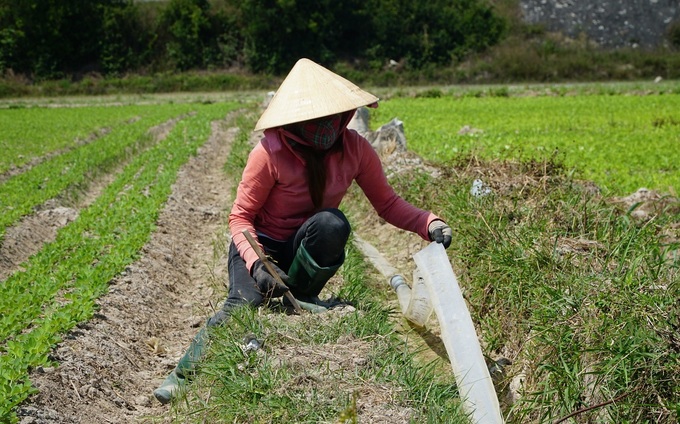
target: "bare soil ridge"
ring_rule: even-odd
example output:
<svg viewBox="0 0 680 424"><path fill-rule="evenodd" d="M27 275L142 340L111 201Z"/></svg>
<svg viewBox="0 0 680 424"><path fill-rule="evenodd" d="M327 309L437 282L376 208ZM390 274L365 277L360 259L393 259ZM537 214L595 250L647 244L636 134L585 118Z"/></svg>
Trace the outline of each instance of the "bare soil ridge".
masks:
<svg viewBox="0 0 680 424"><path fill-rule="evenodd" d="M92 132L89 136L83 139L77 138L72 145L50 152L44 154L44 155L32 158L31 160L24 164L19 166L13 166L0 174L0 183L3 183L13 177L20 174L28 171L34 167L39 165L57 156L67 153L80 147L91 143L102 137L110 132L110 128L102 128Z"/></svg>
<svg viewBox="0 0 680 424"><path fill-rule="evenodd" d="M113 423L169 421L167 406L163 406L154 399L152 392L174 366L198 328L212 312L210 300L216 298L215 292L224 289L226 258L214 247L224 243L225 214L231 203L231 184L222 170L236 131L222 122L213 122L211 138L180 171L171 195L157 223L158 227L143 250L142 257L111 282L109 293L98 300L99 309L93 319L76 327L53 352L52 357L59 364L53 368L38 368L31 375L32 384L40 391L27 400L18 410L21 423Z"/></svg>
<svg viewBox="0 0 680 424"><path fill-rule="evenodd" d="M42 248L44 244L54 241L58 230L77 218L81 209L86 208L94 202L106 187L127 164L129 160L125 160L109 173L98 175L90 180L89 184L77 193L68 193L58 198L51 199L36 208L35 213L24 217L17 223L7 229L3 238L0 242L0 283L6 279L20 268L21 264ZM165 138L179 120L173 119L152 128L148 131L154 138L156 142ZM93 136L80 144L86 144L96 140ZM102 130L99 135L103 135L110 130ZM0 174L0 184L4 181ZM53 155L65 153L61 151ZM25 171L31 168L21 169Z"/></svg>

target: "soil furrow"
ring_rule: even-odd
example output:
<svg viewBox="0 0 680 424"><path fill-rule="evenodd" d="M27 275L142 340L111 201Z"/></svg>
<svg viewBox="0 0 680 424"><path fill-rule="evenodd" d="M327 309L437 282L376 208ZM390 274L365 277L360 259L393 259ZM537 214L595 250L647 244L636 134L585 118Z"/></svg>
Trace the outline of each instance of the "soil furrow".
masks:
<svg viewBox="0 0 680 424"><path fill-rule="evenodd" d="M20 269L20 265L41 249L45 243L54 242L58 230L77 218L81 210L91 205L108 185L115 179L118 174L130 162L129 158L119 164L111 171L95 177L88 185L85 191L75 194L68 194L48 201L37 207L35 213L24 217L16 224L6 229L5 235L0 242L0 284L12 274ZM169 133L179 120L172 119L164 123L150 129L149 133L155 138L155 142L149 144L148 148L166 138Z"/></svg>
<svg viewBox="0 0 680 424"><path fill-rule="evenodd" d="M44 155L33 157L26 163L19 166L13 166L9 169L0 173L0 184L1 184L13 177L14 177L28 171L34 167L53 158L72 151L83 146L91 143L108 134L111 130L108 128L101 128L94 131L87 137L83 139L77 138L72 145L49 152L45 153Z"/></svg>
<svg viewBox="0 0 680 424"><path fill-rule="evenodd" d="M227 128L225 122L214 122L210 139L180 171L171 195L157 223L157 229L143 250L142 257L110 283L109 293L98 300L99 309L93 319L74 328L51 354L57 365L51 368L38 368L31 373L31 381L39 391L20 407L18 413L22 423L71 423L168 421L171 417L164 417L168 410L154 399L152 392L162 381L175 364L197 330L212 313L211 302L219 301L225 293L226 265L226 214L231 202L231 184L222 169L236 132L235 128Z"/></svg>

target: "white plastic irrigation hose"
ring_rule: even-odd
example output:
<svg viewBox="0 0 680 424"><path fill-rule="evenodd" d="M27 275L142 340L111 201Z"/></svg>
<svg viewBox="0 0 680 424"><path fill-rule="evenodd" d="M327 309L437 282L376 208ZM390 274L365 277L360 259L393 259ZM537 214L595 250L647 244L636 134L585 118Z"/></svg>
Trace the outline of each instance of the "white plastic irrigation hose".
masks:
<svg viewBox="0 0 680 424"><path fill-rule="evenodd" d="M476 424L498 424L504 422L501 413L495 389L480 347L475 328L460 289L458 282L442 244L432 243L414 255L414 259L429 291L429 297L440 324L442 338L450 360L461 397L464 401L464 408Z"/></svg>
<svg viewBox="0 0 680 424"><path fill-rule="evenodd" d="M425 325L433 310L436 314L440 325L442 337L451 363L458 388L464 403L464 409L476 424L504 424L494 386L481 350L474 326L456 278L444 248L441 244L432 243L413 256L417 266L414 271L413 288L410 288L402 276L397 274L397 269L387 262L380 252L355 234L356 245L381 273L390 279L390 283L397 293L401 309L407 319L421 326Z"/></svg>
<svg viewBox="0 0 680 424"><path fill-rule="evenodd" d="M417 267L413 274L413 286L411 289L402 276L398 274L393 276L390 280L390 284L397 294L401 309L404 315L408 320L421 327L425 326L433 311L432 304L430 300L429 290L420 271Z"/></svg>

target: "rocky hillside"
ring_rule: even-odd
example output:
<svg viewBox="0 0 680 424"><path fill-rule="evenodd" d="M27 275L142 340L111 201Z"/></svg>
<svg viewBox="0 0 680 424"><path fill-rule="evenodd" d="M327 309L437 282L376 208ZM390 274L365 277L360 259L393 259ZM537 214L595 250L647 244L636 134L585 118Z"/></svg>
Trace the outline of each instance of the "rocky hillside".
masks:
<svg viewBox="0 0 680 424"><path fill-rule="evenodd" d="M603 0L599 1L585 0L521 0L520 5L525 23L544 25L549 32L560 32L569 37L575 38L584 33L588 39L604 47L633 47L652 48L667 44L666 33L672 25L680 25L680 0Z"/></svg>

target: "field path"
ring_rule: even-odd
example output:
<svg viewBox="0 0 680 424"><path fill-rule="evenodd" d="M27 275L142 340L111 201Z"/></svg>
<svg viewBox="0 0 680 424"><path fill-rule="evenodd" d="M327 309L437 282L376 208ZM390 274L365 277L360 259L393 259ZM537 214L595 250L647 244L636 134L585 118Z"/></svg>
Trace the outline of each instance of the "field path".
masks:
<svg viewBox="0 0 680 424"><path fill-rule="evenodd" d="M53 351L52 358L59 364L52 368L38 368L31 373L32 383L39 391L20 406L18 413L21 423L117 423L170 421L169 408L157 402L152 393L174 366L198 329L212 313L215 299L219 302L226 291L226 218L232 202L232 186L222 169L237 131L221 121L213 123L211 139L181 169L171 195L157 222L157 228L143 250L141 258L110 283L109 293L98 300L99 309L91 320L75 327Z"/></svg>

